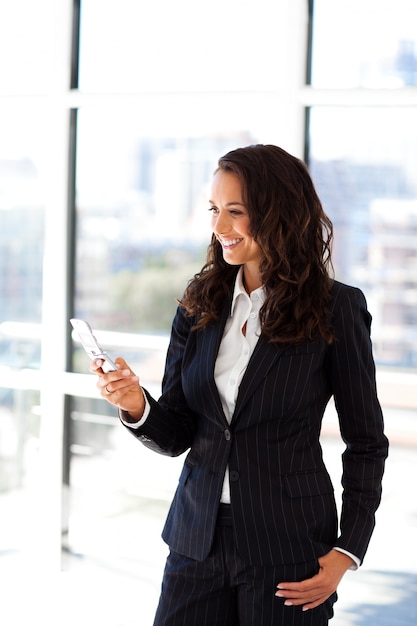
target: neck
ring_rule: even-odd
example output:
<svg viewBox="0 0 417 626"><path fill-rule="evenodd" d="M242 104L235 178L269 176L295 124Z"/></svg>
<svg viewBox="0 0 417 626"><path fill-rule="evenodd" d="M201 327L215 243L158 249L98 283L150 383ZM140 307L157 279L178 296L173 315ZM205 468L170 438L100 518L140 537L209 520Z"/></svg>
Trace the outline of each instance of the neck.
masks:
<svg viewBox="0 0 417 626"><path fill-rule="evenodd" d="M249 271L246 265L243 270L243 284L248 294L260 287L262 283L259 271L253 272Z"/></svg>

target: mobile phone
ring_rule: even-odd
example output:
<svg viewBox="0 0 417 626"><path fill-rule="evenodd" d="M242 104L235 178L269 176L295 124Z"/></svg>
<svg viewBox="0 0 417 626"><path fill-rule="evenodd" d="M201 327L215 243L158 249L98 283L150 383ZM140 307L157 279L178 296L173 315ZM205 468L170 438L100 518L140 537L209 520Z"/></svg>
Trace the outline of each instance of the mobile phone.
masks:
<svg viewBox="0 0 417 626"><path fill-rule="evenodd" d="M84 348L91 360L102 359L104 362L102 366L103 371L107 373L108 372L117 370L117 366L107 354L105 350L101 347L93 333L91 326L85 320L73 318L69 321L77 333Z"/></svg>

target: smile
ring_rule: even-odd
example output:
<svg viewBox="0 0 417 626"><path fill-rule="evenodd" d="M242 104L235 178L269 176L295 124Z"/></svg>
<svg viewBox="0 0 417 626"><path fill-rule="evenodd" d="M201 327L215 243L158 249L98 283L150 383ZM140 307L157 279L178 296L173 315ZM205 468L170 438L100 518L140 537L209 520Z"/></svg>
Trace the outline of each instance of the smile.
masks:
<svg viewBox="0 0 417 626"><path fill-rule="evenodd" d="M230 248L236 245L242 241L243 241L243 238L238 238L234 239L226 240L221 240L221 244L223 248Z"/></svg>

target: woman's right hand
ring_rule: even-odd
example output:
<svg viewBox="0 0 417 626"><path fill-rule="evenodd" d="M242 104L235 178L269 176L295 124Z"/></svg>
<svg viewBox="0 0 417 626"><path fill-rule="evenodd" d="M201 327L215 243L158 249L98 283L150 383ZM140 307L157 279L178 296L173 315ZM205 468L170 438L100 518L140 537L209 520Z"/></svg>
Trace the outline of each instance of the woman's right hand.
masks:
<svg viewBox="0 0 417 626"><path fill-rule="evenodd" d="M89 367L90 371L98 376L97 386L103 398L120 409L128 413L132 422L139 421L143 414L145 407L145 402L144 395L139 383L139 377L132 371L127 363L120 356L114 361L119 369L106 373L102 369L103 362L100 358L91 362Z"/></svg>

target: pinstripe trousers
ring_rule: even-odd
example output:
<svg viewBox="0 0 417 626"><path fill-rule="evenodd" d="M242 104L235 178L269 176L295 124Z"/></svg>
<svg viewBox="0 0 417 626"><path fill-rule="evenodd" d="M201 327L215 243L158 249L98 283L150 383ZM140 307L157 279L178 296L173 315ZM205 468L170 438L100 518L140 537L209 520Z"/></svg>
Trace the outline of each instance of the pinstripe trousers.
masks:
<svg viewBox="0 0 417 626"><path fill-rule="evenodd" d="M168 557L163 578L161 595L153 626L326 626L333 615L333 604L337 598L336 592L325 603L314 609L303 612L301 607L284 607L284 599L275 597L276 585L281 581L299 581L314 576L319 570L317 561L287 566L255 566L246 564L237 551L234 540L231 514L228 506L221 505L213 547L207 559L203 561L195 561L171 551Z"/></svg>

